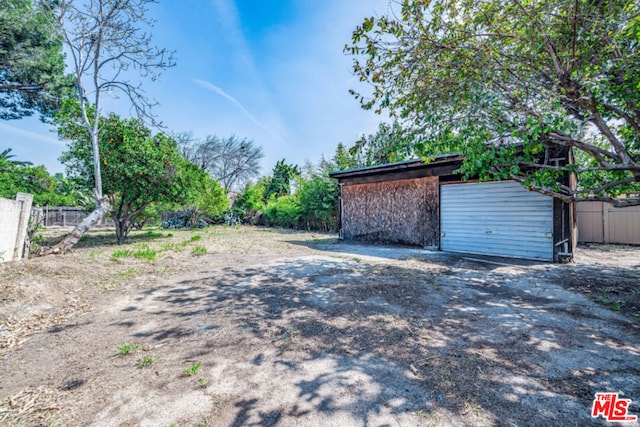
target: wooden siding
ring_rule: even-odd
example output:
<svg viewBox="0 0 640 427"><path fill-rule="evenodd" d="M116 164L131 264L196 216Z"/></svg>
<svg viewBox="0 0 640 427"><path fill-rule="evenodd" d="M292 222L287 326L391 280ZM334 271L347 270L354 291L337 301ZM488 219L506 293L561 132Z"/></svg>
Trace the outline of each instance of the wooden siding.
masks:
<svg viewBox="0 0 640 427"><path fill-rule="evenodd" d="M578 232L578 240L581 242L616 244L640 244L640 206L636 207L615 208L608 204L603 202L577 202Z"/></svg>
<svg viewBox="0 0 640 427"><path fill-rule="evenodd" d="M342 235L344 239L384 243L396 243L438 248L439 244L439 182L436 176L374 183L342 185Z"/></svg>

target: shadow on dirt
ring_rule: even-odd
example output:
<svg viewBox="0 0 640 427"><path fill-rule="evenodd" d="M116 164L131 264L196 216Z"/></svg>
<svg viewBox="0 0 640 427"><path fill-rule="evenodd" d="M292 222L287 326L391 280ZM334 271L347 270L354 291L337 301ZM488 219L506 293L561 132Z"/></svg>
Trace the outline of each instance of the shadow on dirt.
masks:
<svg viewBox="0 0 640 427"><path fill-rule="evenodd" d="M465 425L599 425L589 414L595 391L622 391L635 402L640 400L639 336L634 322L556 284L570 270L566 265L502 271L499 266L471 261L445 253L424 257L407 250L404 259L378 251L376 262L359 258L372 255L366 250L350 251L342 245L340 251L326 250L326 256L250 268L224 268L212 271L200 279L152 288L140 295L138 301L153 301L155 325L132 335L162 342L171 338L199 341L201 351L225 352L244 361L225 368L213 382L244 372L249 379L267 366L290 381L298 399L285 405L268 390L262 390L258 380L233 402L236 412L232 425L277 426L284 417L305 417L311 413L343 416L365 425L378 425L379 418L411 416L412 422ZM612 273L632 277L634 272L620 271ZM275 354L257 350L268 346ZM586 268L581 274L599 274ZM135 304L124 310L137 310Z"/></svg>
<svg viewBox="0 0 640 427"><path fill-rule="evenodd" d="M549 279L570 291L576 291L581 293L602 306L631 318L640 318L640 261L624 267L606 265L606 261L594 263L589 259L582 259L582 254L587 253L593 258L613 251L623 257L638 260L640 247L619 245L580 244L576 251L577 262L566 264L555 264L547 262L472 254L459 254L427 250L399 245L395 246L385 246L338 241L326 243L318 243L311 241L289 241L289 243L335 253L340 253L349 256L371 256L390 259L412 259L478 271L490 271L507 267L528 269L533 268L546 272ZM640 324L634 322L634 328L640 331Z"/></svg>

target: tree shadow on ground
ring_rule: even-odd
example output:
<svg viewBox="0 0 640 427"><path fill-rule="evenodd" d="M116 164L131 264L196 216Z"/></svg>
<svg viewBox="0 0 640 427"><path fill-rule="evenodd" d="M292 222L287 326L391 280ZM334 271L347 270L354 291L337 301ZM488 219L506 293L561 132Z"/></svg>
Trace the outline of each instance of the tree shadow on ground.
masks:
<svg viewBox="0 0 640 427"><path fill-rule="evenodd" d="M597 265L580 263L558 264L540 261L473 254L459 254L440 251L427 250L401 245L380 245L368 243L337 241L333 242L289 241L289 243L325 251L353 256L365 255L391 259L413 259L450 266L456 265L461 268L492 271L503 267L526 268L537 268L545 272L556 283L568 290L580 292L602 306L625 315L631 319L640 317L640 247L627 245L579 245L576 251L595 251L596 254L613 250L622 256L635 257L639 262L626 267ZM640 330L640 325L637 321L633 326Z"/></svg>
<svg viewBox="0 0 640 427"><path fill-rule="evenodd" d="M212 382L232 377L241 382L256 375L268 364L272 373L282 376L282 387L296 394L295 402L278 401L278 391L269 392L254 381L234 402L235 418L230 425L278 425L286 416L308 421L311 414L334 417L364 425L379 425L387 419L412 423L471 425L588 425L601 423L590 417L590 405L596 391L624 391L626 399L640 400L639 336L633 322L555 284L553 278L564 273L552 267L544 277L539 269L503 272L497 267L449 255L413 261L410 266L393 261L366 262L358 258L361 253L345 258L340 253L328 251L326 256L248 268L228 267L210 271L201 278L156 287L143 292L136 300L153 302L153 324L132 335L162 342L172 339L193 343L198 355L210 354L221 365ZM225 368L224 359L234 360ZM135 303L125 310L136 310Z"/></svg>

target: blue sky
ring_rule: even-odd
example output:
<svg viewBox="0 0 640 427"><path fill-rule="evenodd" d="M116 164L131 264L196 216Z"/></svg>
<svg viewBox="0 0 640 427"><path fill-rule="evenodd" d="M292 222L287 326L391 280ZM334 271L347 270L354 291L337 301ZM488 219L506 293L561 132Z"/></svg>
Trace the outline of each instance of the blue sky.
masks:
<svg viewBox="0 0 640 427"><path fill-rule="evenodd" d="M389 0L186 0L179 1L161 0L149 11L157 21L153 32L156 45L176 50L177 66L164 72L159 82L143 81L144 89L161 104L154 111L169 131L191 131L200 138L208 135L248 137L263 147L265 154L261 173L268 174L277 160L284 158L289 162L301 164L307 159L317 163L322 153L330 157L340 141L349 146L363 134L373 133L384 118L361 109L357 101L348 93L348 89L365 89L351 73L352 58L343 54L343 45L350 41L351 31L367 16L384 14L389 6ZM36 117L17 121L0 121L0 149L11 147L17 159L45 165L51 174L65 169L56 161L66 146L51 132L52 128L39 122ZM118 111L117 100L106 106Z"/></svg>

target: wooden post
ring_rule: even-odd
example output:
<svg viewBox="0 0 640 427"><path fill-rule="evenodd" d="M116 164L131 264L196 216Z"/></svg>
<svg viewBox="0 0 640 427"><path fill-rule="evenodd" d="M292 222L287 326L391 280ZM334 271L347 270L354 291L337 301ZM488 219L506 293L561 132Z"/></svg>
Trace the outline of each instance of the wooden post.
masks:
<svg viewBox="0 0 640 427"><path fill-rule="evenodd" d="M28 223L31 212L31 208L33 199L33 195L25 193L17 193L16 197L16 201L21 202L20 216L18 224L18 231L17 231L15 247L13 257L14 260L20 260L23 256L27 234Z"/></svg>
<svg viewBox="0 0 640 427"><path fill-rule="evenodd" d="M344 239L342 222L343 216L343 188L344 184L343 183L339 183L339 192L338 197L339 201L338 216L338 235L340 240Z"/></svg>
<svg viewBox="0 0 640 427"><path fill-rule="evenodd" d="M605 244L609 244L611 236L610 237L609 216L609 211L610 205L607 203L601 202L600 201L603 214L602 216L603 220L603 239Z"/></svg>

